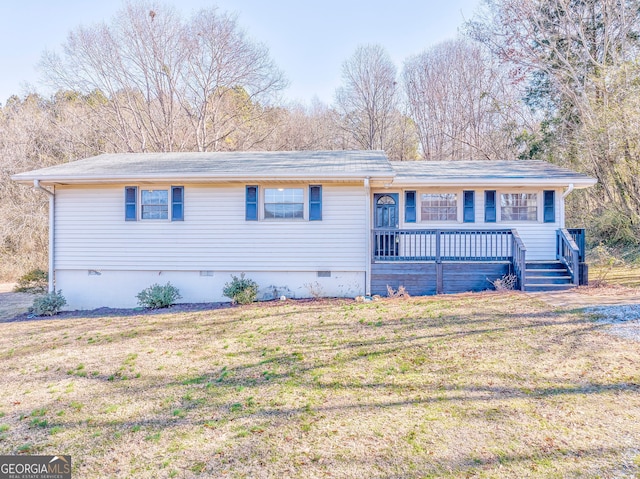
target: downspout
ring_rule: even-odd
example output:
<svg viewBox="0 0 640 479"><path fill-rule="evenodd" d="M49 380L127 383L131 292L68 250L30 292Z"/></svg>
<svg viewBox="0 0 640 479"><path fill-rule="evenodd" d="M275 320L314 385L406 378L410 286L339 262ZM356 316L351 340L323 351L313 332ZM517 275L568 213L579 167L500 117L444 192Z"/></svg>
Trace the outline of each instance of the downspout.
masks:
<svg viewBox="0 0 640 479"><path fill-rule="evenodd" d="M574 189L574 185L572 182L568 187L566 191L562 194L562 199L560 207L561 207L560 224L560 228L565 228L565 199Z"/></svg>
<svg viewBox="0 0 640 479"><path fill-rule="evenodd" d="M365 218L366 240L366 250L365 273L365 296L371 296L371 269L372 253L371 249L372 245L371 232L371 216L372 218L371 207L370 180L369 177L364 179L365 198Z"/></svg>
<svg viewBox="0 0 640 479"><path fill-rule="evenodd" d="M34 183L34 189L45 192L49 198L49 253L48 276L48 288L49 292L55 292L54 269L54 233L55 229L54 225L55 211L55 193L41 186L39 180L35 178Z"/></svg>

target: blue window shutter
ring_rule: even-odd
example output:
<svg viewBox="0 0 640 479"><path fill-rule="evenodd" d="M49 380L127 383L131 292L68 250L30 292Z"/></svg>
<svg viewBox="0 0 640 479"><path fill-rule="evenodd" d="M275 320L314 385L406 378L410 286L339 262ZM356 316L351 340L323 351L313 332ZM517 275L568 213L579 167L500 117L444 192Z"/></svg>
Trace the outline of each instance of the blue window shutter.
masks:
<svg viewBox="0 0 640 479"><path fill-rule="evenodd" d="M246 186L246 221L258 221L258 186Z"/></svg>
<svg viewBox="0 0 640 479"><path fill-rule="evenodd" d="M475 192L470 190L468 191L463 191L463 222L475 222L475 205L474 207Z"/></svg>
<svg viewBox="0 0 640 479"><path fill-rule="evenodd" d="M485 190L485 222L489 223L492 222L496 222L496 190Z"/></svg>
<svg viewBox="0 0 640 479"><path fill-rule="evenodd" d="M322 220L322 187L319 185L309 185L309 221L317 221Z"/></svg>
<svg viewBox="0 0 640 479"><path fill-rule="evenodd" d="M171 221L184 221L184 186L171 186L171 200L172 208Z"/></svg>
<svg viewBox="0 0 640 479"><path fill-rule="evenodd" d="M137 187L133 186L125 187L125 221L137 221Z"/></svg>
<svg viewBox="0 0 640 479"><path fill-rule="evenodd" d="M416 191L405 191L405 223L416 223Z"/></svg>
<svg viewBox="0 0 640 479"><path fill-rule="evenodd" d="M543 192L544 206L543 204L544 218L544 223L551 223L555 222L555 191L551 190L546 190Z"/></svg>

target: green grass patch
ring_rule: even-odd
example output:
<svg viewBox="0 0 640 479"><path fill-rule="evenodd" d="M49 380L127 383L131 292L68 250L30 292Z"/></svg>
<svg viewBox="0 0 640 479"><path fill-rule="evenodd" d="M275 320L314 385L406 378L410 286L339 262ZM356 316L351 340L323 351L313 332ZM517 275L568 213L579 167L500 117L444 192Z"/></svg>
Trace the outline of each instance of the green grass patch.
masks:
<svg viewBox="0 0 640 479"><path fill-rule="evenodd" d="M14 350L11 358L0 354L0 390L8 392L0 427L2 449L13 454L62 450L77 458L91 456L92 460L74 463L78 477L120 476L125 477L445 477L616 477L622 470L630 477L640 475L640 462L635 444L640 443L640 349L636 343L611 336L579 310L560 310L528 295L513 293L390 299L361 304L346 300L294 301L255 304L212 311L101 318L65 318L64 330L69 339L52 344L46 338L60 338L60 322L36 321L10 324L0 339L0 351ZM28 393L15 359L29 366ZM117 456L117 471L101 469Z"/></svg>

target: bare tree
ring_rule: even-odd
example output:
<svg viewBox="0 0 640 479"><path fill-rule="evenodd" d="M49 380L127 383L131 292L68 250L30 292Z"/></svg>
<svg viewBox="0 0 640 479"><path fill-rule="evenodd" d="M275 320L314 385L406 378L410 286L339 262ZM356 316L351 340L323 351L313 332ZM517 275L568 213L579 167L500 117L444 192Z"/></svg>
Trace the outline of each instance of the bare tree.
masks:
<svg viewBox="0 0 640 479"><path fill-rule="evenodd" d="M0 279L14 280L26 271L38 267L46 269L48 245L47 227L48 223L47 198L44 194L22 186L10 180L11 175L28 170L49 166L95 154L97 150L90 145L99 145L100 131L95 131L92 126L77 120L81 116L78 110L85 108L74 93L58 94L51 100L46 100L36 94L29 94L23 99L13 96L0 111L0 202L3 206L0 210Z"/></svg>
<svg viewBox="0 0 640 479"><path fill-rule="evenodd" d="M442 43L406 61L403 73L404 86L411 116L415 120L424 159L439 160L506 159L515 157L515 138L520 110L515 93L505 74L478 45L460 39Z"/></svg>
<svg viewBox="0 0 640 479"><path fill-rule="evenodd" d="M309 107L298 103L287 104L274 109L271 123L277 125L269 139L265 143L267 149L274 150L334 150L349 149L350 141L343 129L339 127L338 116L336 111L315 98Z"/></svg>
<svg viewBox="0 0 640 479"><path fill-rule="evenodd" d="M188 27L186 67L183 71L182 80L187 87L186 94L181 100L195 131L198 150L202 151L224 149L222 142L239 127L250 131L253 123L264 125L263 118L269 110L267 106L274 95L286 86L284 76L271 59L266 46L249 41L239 27L235 16L211 9L201 11L194 15ZM264 132L255 136L251 142L257 142L264 137Z"/></svg>
<svg viewBox="0 0 640 479"><path fill-rule="evenodd" d="M359 148L388 150L392 139L392 130L394 115L397 111L397 95L396 68L384 49L378 45L367 45L358 47L353 55L343 65L342 70L343 86L336 91L335 100L342 128L352 136L355 146Z"/></svg>
<svg viewBox="0 0 640 479"><path fill-rule="evenodd" d="M251 42L240 29L234 16L212 9L199 11L188 21L184 21L173 8L143 1L127 3L111 23L79 28L70 34L62 56L49 52L44 54L41 66L47 80L56 88L75 91L87 96L91 93L104 95L106 102L86 102L95 111L99 111L100 121L114 133L119 146L131 151L213 150L226 149L224 140L242 124L245 128L264 112L261 108L254 108L257 102L266 103L286 85L282 73L277 69L264 46Z"/></svg>
<svg viewBox="0 0 640 479"><path fill-rule="evenodd" d="M600 181L591 202L593 208L599 211L603 205L620 211L631 224L640 222L640 186L637 182L640 159L637 147L640 137L637 129L630 126L638 119L640 110L636 97L640 73L636 67L640 50L640 2L636 0L548 0L542 1L520 0L486 0L484 13L466 25L468 33L486 45L504 62L510 65L513 76L528 86L528 103L545 114L546 136L533 138L537 148L554 161L572 166L595 176Z"/></svg>

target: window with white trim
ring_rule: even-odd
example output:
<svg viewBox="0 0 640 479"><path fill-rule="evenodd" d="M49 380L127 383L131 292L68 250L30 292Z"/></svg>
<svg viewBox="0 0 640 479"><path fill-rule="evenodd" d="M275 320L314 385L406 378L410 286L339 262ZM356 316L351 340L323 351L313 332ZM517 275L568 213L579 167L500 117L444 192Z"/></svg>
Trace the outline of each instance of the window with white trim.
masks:
<svg viewBox="0 0 640 479"><path fill-rule="evenodd" d="M501 221L538 221L538 199L536 193L502 193L500 196L500 216Z"/></svg>
<svg viewBox="0 0 640 479"><path fill-rule="evenodd" d="M184 186L178 186L165 187L150 189L143 189L136 186L127 186L125 189L125 221L152 220L161 220L184 221Z"/></svg>
<svg viewBox="0 0 640 479"><path fill-rule="evenodd" d="M168 219L169 205L169 194L168 190L149 190L141 189L141 219L145 220L148 219Z"/></svg>
<svg viewBox="0 0 640 479"><path fill-rule="evenodd" d="M304 219L304 214L305 197L303 188L264 188L264 219Z"/></svg>
<svg viewBox="0 0 640 479"><path fill-rule="evenodd" d="M457 221L458 213L457 194L453 193L422 193L420 196L420 202L421 221Z"/></svg>

